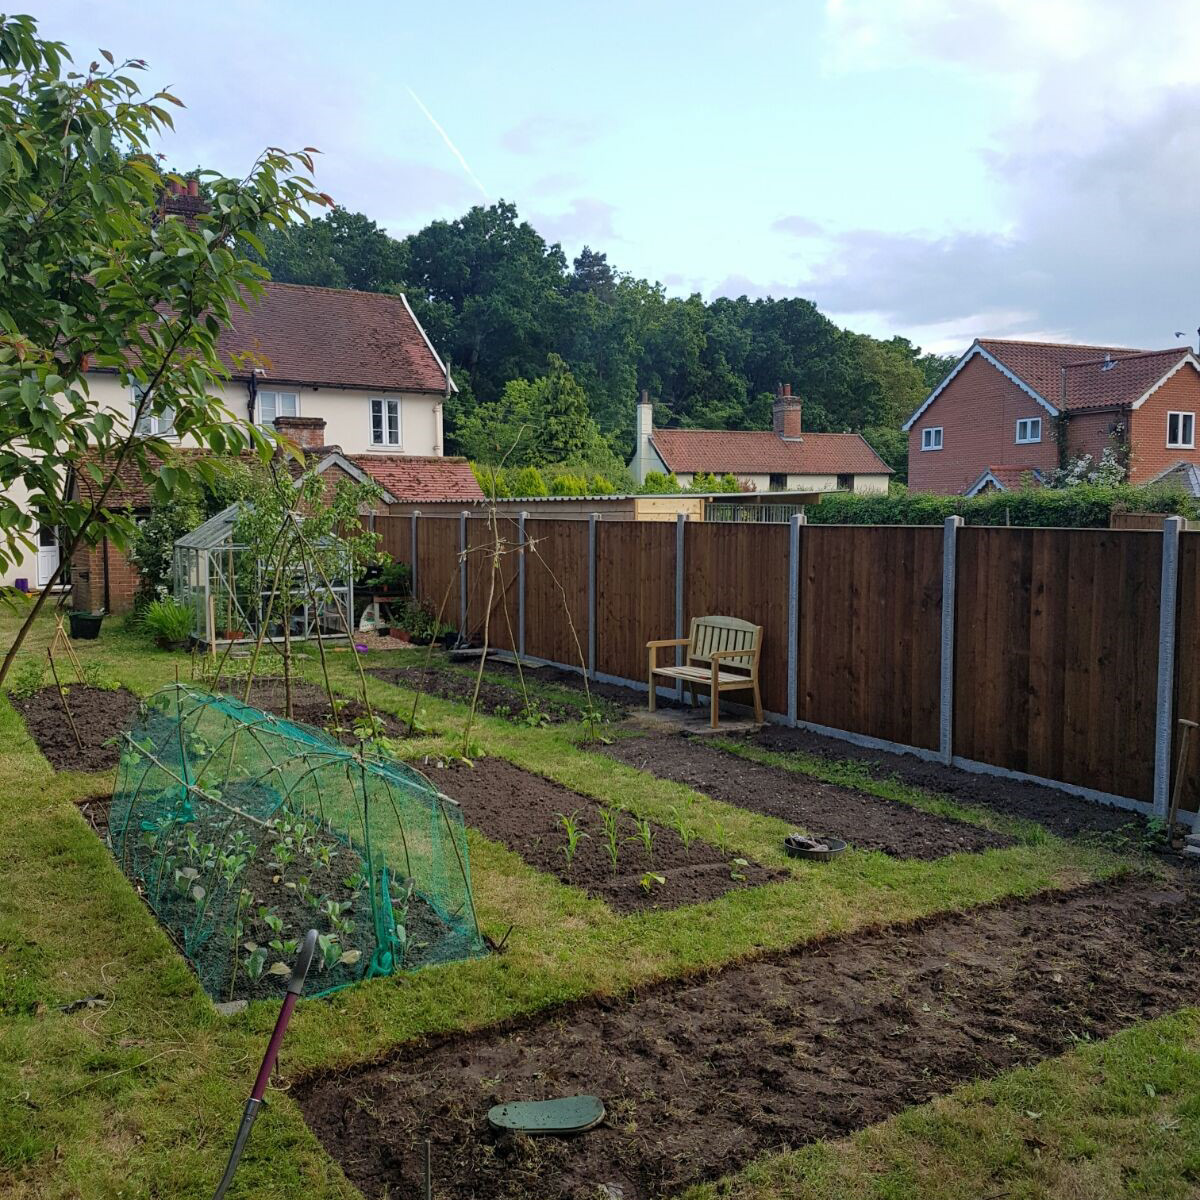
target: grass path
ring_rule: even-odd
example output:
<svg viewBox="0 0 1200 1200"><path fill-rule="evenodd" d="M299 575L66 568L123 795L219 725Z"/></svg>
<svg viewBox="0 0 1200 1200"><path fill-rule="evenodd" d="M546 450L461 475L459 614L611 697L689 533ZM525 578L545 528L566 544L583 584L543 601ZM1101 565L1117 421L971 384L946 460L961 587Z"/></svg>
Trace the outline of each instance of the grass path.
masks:
<svg viewBox="0 0 1200 1200"><path fill-rule="evenodd" d="M112 784L112 774L53 773L6 702L0 705L0 1195L18 1197L202 1197L211 1193L276 1009L262 1004L231 1020L216 1015L183 962L72 803ZM481 924L495 937L514 925L506 954L363 985L299 1008L283 1057L284 1073L331 1068L379 1056L398 1043L432 1032L468 1028L596 992L612 993L821 936L1079 883L1123 869L1127 860L1023 827L1016 847L922 863L852 852L835 869L784 859L778 846L783 825L596 756L578 745L579 726L528 728L479 717L472 751L499 755L586 794L670 823L678 811L698 833L790 871L787 881L682 910L617 918L603 904L525 866L516 855L470 831L471 866ZM1184 1196L1196 1181L1195 1123L1200 1114L1200 1023L1191 1012L1146 1025L1098 1046L948 1097L849 1139L770 1158L724 1186L722 1194L762 1198L792 1196L966 1197L1130 1194L1129 1163L1140 1158L1148 1195ZM280 1092L257 1126L234 1192L262 1198L356 1196ZM107 676L143 694L186 671L186 659L150 650L110 619L98 643L76 645ZM465 709L429 697L420 703L423 724L436 732L404 745L414 757L452 751ZM402 716L411 710L412 694L372 678L371 701ZM991 814L937 808L947 800L923 794L893 798L991 824ZM337 687L354 688L353 662L345 653L330 656ZM42 657L53 626L42 622L25 658ZM892 797L896 784L854 777L853 786ZM0 641L13 621L2 617ZM315 660L304 671L318 680Z"/></svg>

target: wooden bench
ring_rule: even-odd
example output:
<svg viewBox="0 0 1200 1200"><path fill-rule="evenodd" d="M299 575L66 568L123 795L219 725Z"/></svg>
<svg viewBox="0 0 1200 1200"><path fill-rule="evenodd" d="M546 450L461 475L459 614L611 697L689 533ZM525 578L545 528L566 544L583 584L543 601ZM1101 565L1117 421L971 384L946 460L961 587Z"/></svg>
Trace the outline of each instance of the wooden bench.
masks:
<svg viewBox="0 0 1200 1200"><path fill-rule="evenodd" d="M647 643L649 666L649 711L656 709L656 675L682 681L688 685L694 706L696 685L709 687L711 700L711 728L718 728L718 699L722 691L752 690L756 721L763 723L763 714L758 677L762 632L762 627L740 619L720 616L692 618L689 637L680 639L653 640ZM684 665L660 666L657 661L659 648L687 646Z"/></svg>

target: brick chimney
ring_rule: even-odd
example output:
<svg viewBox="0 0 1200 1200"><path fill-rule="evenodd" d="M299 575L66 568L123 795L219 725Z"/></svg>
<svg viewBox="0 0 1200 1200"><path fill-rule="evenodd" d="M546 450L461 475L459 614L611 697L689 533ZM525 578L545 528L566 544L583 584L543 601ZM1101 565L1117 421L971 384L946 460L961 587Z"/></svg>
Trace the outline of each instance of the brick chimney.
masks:
<svg viewBox="0 0 1200 1200"><path fill-rule="evenodd" d="M324 418L313 417L279 416L274 420L274 427L277 433L306 449L320 448L326 444L325 439L326 422Z"/></svg>
<svg viewBox="0 0 1200 1200"><path fill-rule="evenodd" d="M776 435L786 440L802 441L802 399L798 396L792 396L791 384L780 384L777 388L776 396L773 406L773 430Z"/></svg>
<svg viewBox="0 0 1200 1200"><path fill-rule="evenodd" d="M194 229L196 217L209 211L209 206L199 193L198 180L192 179L183 184L168 179L161 197L159 212L161 217L174 216L182 219Z"/></svg>

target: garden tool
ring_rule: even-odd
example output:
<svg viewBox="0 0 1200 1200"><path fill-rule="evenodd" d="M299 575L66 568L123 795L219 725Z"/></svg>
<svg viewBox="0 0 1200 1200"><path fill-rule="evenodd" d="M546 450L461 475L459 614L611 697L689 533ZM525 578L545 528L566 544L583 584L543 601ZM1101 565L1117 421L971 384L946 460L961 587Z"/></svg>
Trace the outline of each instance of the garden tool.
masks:
<svg viewBox="0 0 1200 1200"><path fill-rule="evenodd" d="M263 1104L266 1088L295 1005L302 991L318 940L317 929L310 929L305 937L287 985L286 994L250 1097L246 1105L226 1169L214 1196L214 1200L221 1200L232 1181L253 1125Z"/></svg>
<svg viewBox="0 0 1200 1200"><path fill-rule="evenodd" d="M1177 848L1182 844L1182 835L1177 836L1176 823L1188 759L1189 739L1192 730L1198 727L1197 722L1184 718L1178 718L1177 723L1180 727L1179 750L1175 781L1170 803L1167 821L1167 834L1170 846Z"/></svg>

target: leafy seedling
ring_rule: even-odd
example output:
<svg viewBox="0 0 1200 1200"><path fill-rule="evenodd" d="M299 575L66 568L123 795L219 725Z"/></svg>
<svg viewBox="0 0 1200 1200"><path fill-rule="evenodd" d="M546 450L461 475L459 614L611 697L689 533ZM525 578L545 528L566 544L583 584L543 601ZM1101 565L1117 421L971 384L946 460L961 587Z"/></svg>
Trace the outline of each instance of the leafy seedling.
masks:
<svg viewBox="0 0 1200 1200"><path fill-rule="evenodd" d="M622 810L616 806L607 806L601 810L601 818L603 826L606 845L605 847L611 862L613 873L617 871L619 852L619 818Z"/></svg>
<svg viewBox="0 0 1200 1200"><path fill-rule="evenodd" d="M696 833L690 826L684 813L677 807L672 807L672 812L674 829L682 844L686 854L690 857L690 846L696 837Z"/></svg>
<svg viewBox="0 0 1200 1200"><path fill-rule="evenodd" d="M730 878L734 881L744 881L747 877L743 869L749 866L748 860L739 857L732 860Z"/></svg>
<svg viewBox="0 0 1200 1200"><path fill-rule="evenodd" d="M628 840L640 842L645 851L648 861L653 862L654 829L649 819L644 817L635 819L636 836Z"/></svg>
<svg viewBox="0 0 1200 1200"><path fill-rule="evenodd" d="M639 881L639 886L649 895L656 886L661 887L665 885L666 881L665 876L650 872L646 872Z"/></svg>
<svg viewBox="0 0 1200 1200"><path fill-rule="evenodd" d="M581 831L577 821L578 811L568 815L561 813L557 814L560 823L564 828L567 840L563 849L569 871L577 851L579 843L590 836L586 833Z"/></svg>

